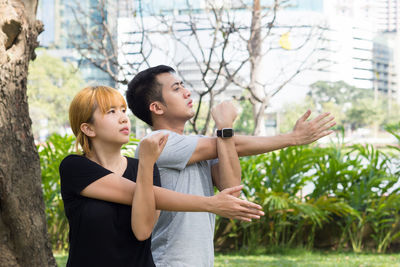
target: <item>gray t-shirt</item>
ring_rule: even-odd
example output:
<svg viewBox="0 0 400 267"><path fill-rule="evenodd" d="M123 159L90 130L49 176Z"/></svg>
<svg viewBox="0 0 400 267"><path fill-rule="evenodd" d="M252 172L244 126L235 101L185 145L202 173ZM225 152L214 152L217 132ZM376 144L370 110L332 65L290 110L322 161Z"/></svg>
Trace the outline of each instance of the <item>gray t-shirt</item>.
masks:
<svg viewBox="0 0 400 267"><path fill-rule="evenodd" d="M197 266L202 267L213 266L214 262L214 253L213 240L215 224L215 214L204 212L176 212L162 211L156 224L152 234L152 251L155 264L159 267L167 267L185 266L190 267ZM168 141L157 162L160 171L161 185L162 187L182 193L205 196L212 196L214 193L211 172L211 161L202 161L186 166L195 149L200 136L187 136L168 131L169 135ZM136 152L137 155L139 147Z"/></svg>

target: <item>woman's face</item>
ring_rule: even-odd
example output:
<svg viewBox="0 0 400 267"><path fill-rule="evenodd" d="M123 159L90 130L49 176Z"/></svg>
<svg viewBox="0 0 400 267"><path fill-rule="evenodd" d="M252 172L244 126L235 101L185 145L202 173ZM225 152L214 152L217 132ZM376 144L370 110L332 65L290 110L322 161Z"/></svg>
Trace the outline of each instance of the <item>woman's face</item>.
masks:
<svg viewBox="0 0 400 267"><path fill-rule="evenodd" d="M130 127L130 121L126 113L126 108L124 104L119 106L112 106L107 110L105 114L98 108L96 108L93 114L93 123L91 123L92 128L94 132L94 136L92 137L92 141L97 140L101 142L108 143L112 144L113 143L120 145L127 143L129 141Z"/></svg>

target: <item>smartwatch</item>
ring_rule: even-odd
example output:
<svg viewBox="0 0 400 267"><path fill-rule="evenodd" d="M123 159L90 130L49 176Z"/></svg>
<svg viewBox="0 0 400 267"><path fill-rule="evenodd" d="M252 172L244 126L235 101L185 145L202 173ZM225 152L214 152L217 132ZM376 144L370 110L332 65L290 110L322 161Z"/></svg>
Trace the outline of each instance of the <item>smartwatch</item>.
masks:
<svg viewBox="0 0 400 267"><path fill-rule="evenodd" d="M233 136L234 134L234 130L231 128L224 128L221 130L217 130L217 137L225 138L229 138Z"/></svg>

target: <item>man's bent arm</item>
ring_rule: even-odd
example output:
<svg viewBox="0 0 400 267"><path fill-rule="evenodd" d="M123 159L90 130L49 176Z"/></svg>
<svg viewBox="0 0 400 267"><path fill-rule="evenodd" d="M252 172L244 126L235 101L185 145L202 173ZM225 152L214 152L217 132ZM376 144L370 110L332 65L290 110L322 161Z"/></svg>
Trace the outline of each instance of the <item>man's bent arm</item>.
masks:
<svg viewBox="0 0 400 267"><path fill-rule="evenodd" d="M240 185L241 179L241 169L239 160L234 141L231 137L225 138L217 138L216 142L218 158L218 163L212 167L212 176L214 184L220 191L227 188ZM237 115L236 110L232 103L228 102L223 102L213 108L212 113L217 129L232 128L235 119ZM239 196L239 191L236 196Z"/></svg>

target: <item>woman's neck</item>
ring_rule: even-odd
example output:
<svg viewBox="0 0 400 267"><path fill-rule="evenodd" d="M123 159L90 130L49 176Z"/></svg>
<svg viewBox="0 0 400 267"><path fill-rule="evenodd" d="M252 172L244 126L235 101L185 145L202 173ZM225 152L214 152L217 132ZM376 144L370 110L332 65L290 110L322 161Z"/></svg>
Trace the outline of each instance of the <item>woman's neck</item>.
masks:
<svg viewBox="0 0 400 267"><path fill-rule="evenodd" d="M116 172L120 172L123 164L126 160L121 154L121 147L109 147L92 144L92 148L91 152L87 156L89 159L97 163L103 167L111 171Z"/></svg>

